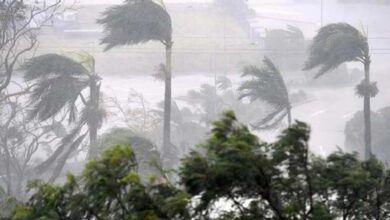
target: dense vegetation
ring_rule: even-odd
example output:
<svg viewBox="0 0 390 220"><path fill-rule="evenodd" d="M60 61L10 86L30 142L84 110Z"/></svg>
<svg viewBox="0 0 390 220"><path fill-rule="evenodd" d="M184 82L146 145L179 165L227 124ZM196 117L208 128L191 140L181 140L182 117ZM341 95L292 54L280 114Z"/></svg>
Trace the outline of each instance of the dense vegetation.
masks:
<svg viewBox="0 0 390 220"><path fill-rule="evenodd" d="M337 219L388 219L390 204L390 172L375 158L362 162L357 159L356 155L340 152L333 153L326 158L317 157L310 153L309 148L310 129L306 124L297 121L282 133L275 143L263 143L244 126L238 122L233 112L226 112L221 120L214 122L212 130L207 140L182 160L179 171L180 184L176 186L169 182L163 175L151 176L150 181L142 181L137 172L137 159L132 149L126 145L113 146L98 158L90 161L86 166L81 176L68 175L66 183L61 186L48 184L40 181L32 182L29 186L33 194L27 203L17 205L12 219Z"/></svg>
<svg viewBox="0 0 390 220"><path fill-rule="evenodd" d="M165 50L165 64L160 64L155 76L164 82L164 90L159 97L163 100L158 106L149 107L142 94L134 92L129 95L127 107L115 97L108 98L101 87L104 79L97 73L95 56L84 52L35 54L41 29L47 26L62 9L61 0L39 6L16 0L0 1L0 219L105 219L155 220L160 219L235 219L239 220L260 219L290 220L307 219L390 219L390 173L386 163L390 154L386 147L390 141L388 135L390 119L388 107L371 113L371 101L379 92L376 82L370 81L371 55L367 33L346 23L336 23L322 26L310 44L307 61L304 63L304 54L297 51L306 49L308 42L300 29L289 25L287 30L280 29L266 30L264 40L265 57L252 64L243 64L240 82L235 84L230 77L214 75L214 83L202 84L199 89L189 90L183 97L172 97L172 62L174 27L168 10L163 0L127 0L106 10L96 22L103 27L104 35L100 42L108 51L115 47L141 44L153 41L161 44ZM309 96L289 80L285 72L299 72L304 64L304 71L317 71L315 79L326 74L332 85L341 79L349 83L363 75L364 79L355 88L356 95L363 98L363 110L357 113L345 126L346 150L357 153L334 152L325 157L314 155L309 148L310 128L306 123L294 120L296 105L307 103ZM246 27L251 29L248 19L254 13L243 0L216 0L214 5ZM255 131L277 129L284 129L274 142L268 143L260 139ZM354 71L356 78L347 76L346 62L359 62L365 73ZM114 122L105 130L105 117L119 113L120 127ZM86 157L89 161L82 172L77 172ZM65 167L77 174L64 174ZM313 79L312 72L300 73Z"/></svg>

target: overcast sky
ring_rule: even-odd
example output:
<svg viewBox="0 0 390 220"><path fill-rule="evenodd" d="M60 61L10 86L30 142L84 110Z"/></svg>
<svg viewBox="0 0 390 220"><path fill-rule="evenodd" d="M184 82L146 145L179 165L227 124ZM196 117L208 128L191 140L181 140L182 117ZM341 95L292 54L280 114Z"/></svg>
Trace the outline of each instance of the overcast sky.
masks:
<svg viewBox="0 0 390 220"><path fill-rule="evenodd" d="M110 4L115 4L123 2L123 0L76 0L81 4L107 4L112 3ZM164 0L164 2L169 3L177 3L181 2L186 3L188 2L197 3L211 2L213 0ZM66 0L69 1L73 1L71 0Z"/></svg>

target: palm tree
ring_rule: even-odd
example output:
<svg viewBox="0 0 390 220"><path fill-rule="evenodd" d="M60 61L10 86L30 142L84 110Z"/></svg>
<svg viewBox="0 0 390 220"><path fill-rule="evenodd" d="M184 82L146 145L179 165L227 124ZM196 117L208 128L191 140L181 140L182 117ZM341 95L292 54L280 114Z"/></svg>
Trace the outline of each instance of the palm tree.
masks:
<svg viewBox="0 0 390 220"><path fill-rule="evenodd" d="M76 106L75 104L76 100L84 89L88 86L88 78L86 77L87 71L82 64L78 63L67 57L55 54L46 54L31 59L24 64L22 68L24 72L24 79L28 82L35 83L30 98L34 105L30 112L30 118L36 118L41 121L44 121L56 115L66 108L68 110L69 122L75 121Z"/></svg>
<svg viewBox="0 0 390 220"><path fill-rule="evenodd" d="M91 144L95 143L97 138L97 131L102 125L105 112L101 105L100 90L100 84L101 78L95 73L94 68L95 63L92 56L85 56L83 62L78 62L66 56L55 54L46 54L31 59L23 65L24 75L24 79L28 82L33 83L32 93L30 97L33 107L30 112L30 118L45 121L63 113L68 117L68 122L76 124L74 129L68 135L64 137L56 151L47 161L37 168L38 173L43 173L48 165L54 163L58 158L58 162L51 180L54 180L58 175L70 154L82 143L87 134L89 134ZM84 105L82 110L80 119L76 119L78 110L76 103L79 99ZM82 92L89 87L89 99L84 98ZM89 130L83 133L81 131L85 124ZM64 154L64 148L68 145L68 149Z"/></svg>
<svg viewBox="0 0 390 220"><path fill-rule="evenodd" d="M83 115L82 121L85 121L89 128L90 144L92 147L96 142L98 129L102 127L102 120L105 116L105 111L102 105L101 92L100 87L101 89L101 77L96 73L95 64L95 58L87 53L77 53L77 57L87 70L89 74L87 74L88 78L89 86L89 99L87 102L81 93L80 95L81 99L85 106L83 110Z"/></svg>
<svg viewBox="0 0 390 220"><path fill-rule="evenodd" d="M289 98L288 90L281 74L278 69L269 58L265 57L263 61L263 66L259 68L255 66L245 66L242 77L251 76L252 78L246 81L238 88L241 93L240 99L247 98L252 102L256 100L262 100L269 104L273 107L273 111L261 120L252 126L256 129L268 129L276 126L287 116L289 127L292 121L291 110L291 104Z"/></svg>
<svg viewBox="0 0 390 220"><path fill-rule="evenodd" d="M315 78L319 77L327 72L336 68L343 63L352 61L361 63L364 65L365 73L365 78L356 89L358 94L364 97L365 145L365 158L368 159L371 157L371 114L370 99L376 95L378 91L375 83L370 83L370 67L371 61L368 42L366 35L347 23L336 23L334 24L330 24L321 28L316 35L310 48L309 58L305 64L304 70L310 70L319 66L319 71Z"/></svg>
<svg viewBox="0 0 390 220"><path fill-rule="evenodd" d="M126 0L124 4L112 7L105 11L102 18L97 21L104 26L105 35L101 42L102 44L106 45L105 51L117 46L132 45L149 42L150 41L160 41L165 47L166 52L165 75L165 88L164 111L163 142L163 149L166 150L171 144L170 124L171 120L171 88L172 74L171 68L172 46L172 28L171 19L162 1L160 5L151 0Z"/></svg>

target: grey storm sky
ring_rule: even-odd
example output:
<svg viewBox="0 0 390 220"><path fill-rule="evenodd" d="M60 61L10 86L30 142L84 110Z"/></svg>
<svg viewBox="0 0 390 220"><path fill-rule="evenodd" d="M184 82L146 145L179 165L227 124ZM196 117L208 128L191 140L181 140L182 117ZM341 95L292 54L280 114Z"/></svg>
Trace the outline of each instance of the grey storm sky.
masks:
<svg viewBox="0 0 390 220"><path fill-rule="evenodd" d="M125 0L78 0L79 3L84 4L115 4L123 2ZM164 0L164 2L168 3L175 2L179 3L183 2L184 3L190 2L197 3L210 2L213 0ZM68 1L70 0L66 0Z"/></svg>

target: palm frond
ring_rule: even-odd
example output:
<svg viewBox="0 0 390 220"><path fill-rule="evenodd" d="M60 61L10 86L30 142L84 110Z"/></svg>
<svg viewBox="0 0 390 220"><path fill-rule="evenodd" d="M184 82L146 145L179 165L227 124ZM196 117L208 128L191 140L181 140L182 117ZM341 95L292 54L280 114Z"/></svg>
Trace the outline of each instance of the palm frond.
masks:
<svg viewBox="0 0 390 220"><path fill-rule="evenodd" d="M309 51L309 57L304 66L304 70L309 70L320 66L320 69L316 77L318 77L327 72L334 69L344 62L357 61L363 58L368 49L367 39L364 35L351 25L344 23L338 23L334 24L330 24L320 29L318 33L314 39Z"/></svg>
<svg viewBox="0 0 390 220"><path fill-rule="evenodd" d="M58 158L56 162L57 162L55 168L54 166L53 172L50 178L49 177L49 182L54 182L56 178L57 179L60 174L60 172L63 168L67 160L74 151L80 146L87 135L87 133L84 134L79 136L78 137L78 138L69 144L68 148L62 156ZM63 148L66 146L59 146Z"/></svg>
<svg viewBox="0 0 390 220"><path fill-rule="evenodd" d="M89 53L85 51L81 50L82 51L75 51L67 52L65 55L65 56L70 58L83 66L86 70L88 74L90 73L94 73L95 67L95 58Z"/></svg>
<svg viewBox="0 0 390 220"><path fill-rule="evenodd" d="M355 90L355 94L360 97L364 97L367 95L372 98L374 98L379 92L378 85L377 87L377 82L372 82L367 85L367 84L364 79L363 81L356 86Z"/></svg>
<svg viewBox="0 0 390 220"><path fill-rule="evenodd" d="M287 115L287 113L286 108L282 107L276 109L270 113L260 121L254 124L251 124L252 129L259 130L264 130L273 129L277 127Z"/></svg>
<svg viewBox="0 0 390 220"><path fill-rule="evenodd" d="M279 71L269 58L265 57L263 61L263 67L259 68L255 66L245 66L242 76L252 76L252 78L246 81L238 88L241 93L240 98L248 98L252 101L257 100L262 100L274 106L288 105L286 104L289 103L288 96L288 92L283 79Z"/></svg>
<svg viewBox="0 0 390 220"><path fill-rule="evenodd" d="M75 100L79 95L88 85L88 81L77 78L70 77L66 76L62 76L54 78L44 78L38 81L34 87L30 99L34 105L30 112L30 118L38 118L39 120L44 121L58 114L64 107L68 105L71 107L75 104Z"/></svg>
<svg viewBox="0 0 390 220"><path fill-rule="evenodd" d="M103 25L105 34L100 43L106 45L105 51L117 46L137 44L155 40L163 42L170 42L171 40L172 31L171 18L165 9L151 0L128 0L122 5L111 7L102 14L103 17L96 22Z"/></svg>
<svg viewBox="0 0 390 220"><path fill-rule="evenodd" d="M88 71L83 65L67 57L55 54L46 54L31 59L23 65L24 77L27 81L35 81L35 82L30 99L34 107L30 110L30 118L37 118L42 121L46 120L56 115L67 106L69 107L71 113L70 117L70 121L74 121L75 102L80 93L88 86L88 78L86 74Z"/></svg>
<svg viewBox="0 0 390 220"><path fill-rule="evenodd" d="M288 110L290 107L290 103L288 91L283 78L279 70L278 69L269 58L265 57L263 61L263 66L259 68L255 66L245 66L242 77L251 76L252 78L246 81L239 87L239 91L241 92L240 99L249 98L251 102L258 100L264 101L272 106L271 112L265 117L258 122L251 126L256 130L269 129L276 127L283 119L287 114Z"/></svg>
<svg viewBox="0 0 390 220"><path fill-rule="evenodd" d="M226 90L230 88L232 88L233 85L231 80L228 77L224 76L219 76L217 79L216 85L217 83L217 88L220 90Z"/></svg>
<svg viewBox="0 0 390 220"><path fill-rule="evenodd" d="M26 81L30 81L38 79L44 76L54 75L71 76L79 76L84 74L88 72L82 65L67 57L56 54L47 54L35 57L29 60L24 64L23 64L21 69L24 71L24 78Z"/></svg>
<svg viewBox="0 0 390 220"><path fill-rule="evenodd" d="M66 149L66 148L69 144L74 142L80 133L82 128L84 124L83 123L79 123L76 127L71 130L68 134L61 139L61 141L58 146L54 153L42 163L34 169L37 174L40 175L49 170L52 166L63 153Z"/></svg>
<svg viewBox="0 0 390 220"><path fill-rule="evenodd" d="M67 108L69 109L69 113L68 122L69 124L75 122L77 118L78 108L77 110L76 102L78 98L79 97L74 97L74 98L68 101L68 106Z"/></svg>

